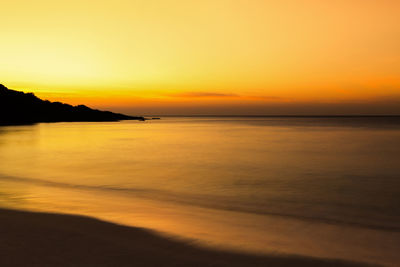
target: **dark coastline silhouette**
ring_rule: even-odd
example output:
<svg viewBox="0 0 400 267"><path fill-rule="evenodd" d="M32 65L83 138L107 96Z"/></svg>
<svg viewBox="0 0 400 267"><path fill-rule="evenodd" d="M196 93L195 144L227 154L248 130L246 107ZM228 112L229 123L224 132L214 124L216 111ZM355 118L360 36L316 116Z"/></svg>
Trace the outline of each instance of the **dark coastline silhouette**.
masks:
<svg viewBox="0 0 400 267"><path fill-rule="evenodd" d="M0 125L17 124L26 124L42 122L66 122L89 121L108 121L131 120L144 120L144 117L137 117L120 114L107 111L103 111L92 109L84 105L73 106L68 104L57 102L52 102L45 100L41 100L32 93L26 93L9 89L0 83Z"/></svg>

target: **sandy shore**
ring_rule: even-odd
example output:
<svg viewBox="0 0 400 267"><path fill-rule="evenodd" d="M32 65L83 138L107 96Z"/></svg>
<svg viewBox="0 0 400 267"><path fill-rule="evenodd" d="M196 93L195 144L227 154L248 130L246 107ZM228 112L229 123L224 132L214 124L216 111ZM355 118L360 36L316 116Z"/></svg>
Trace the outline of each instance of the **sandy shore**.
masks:
<svg viewBox="0 0 400 267"><path fill-rule="evenodd" d="M275 255L267 256L248 255L231 252L213 250L193 246L184 242L170 239L163 237L144 229L122 226L86 217L54 214L24 212L4 209L0 209L0 266L364 266L366 265L335 260L309 258L294 256L279 256Z"/></svg>

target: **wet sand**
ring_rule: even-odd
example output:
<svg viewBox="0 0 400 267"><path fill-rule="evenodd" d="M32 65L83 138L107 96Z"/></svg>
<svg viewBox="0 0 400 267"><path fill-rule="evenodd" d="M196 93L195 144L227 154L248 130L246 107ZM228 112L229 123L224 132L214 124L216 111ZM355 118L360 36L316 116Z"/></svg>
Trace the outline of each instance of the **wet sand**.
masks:
<svg viewBox="0 0 400 267"><path fill-rule="evenodd" d="M251 255L199 247L192 244L188 241L176 240L164 237L145 229L123 226L86 217L44 213L37 213L4 209L0 209L0 266L366 266L365 264L348 262L332 259L319 259L288 255Z"/></svg>

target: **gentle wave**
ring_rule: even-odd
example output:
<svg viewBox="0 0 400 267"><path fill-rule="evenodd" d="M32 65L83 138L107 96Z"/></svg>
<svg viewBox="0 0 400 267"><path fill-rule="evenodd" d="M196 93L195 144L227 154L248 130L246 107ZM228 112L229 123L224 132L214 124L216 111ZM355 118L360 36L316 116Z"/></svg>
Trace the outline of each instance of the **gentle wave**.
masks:
<svg viewBox="0 0 400 267"><path fill-rule="evenodd" d="M68 183L58 182L32 178L11 176L7 175L0 175L0 180L15 182L26 183L49 187L54 187L74 190L97 191L101 191L111 193L123 194L124 196L171 202L178 204L195 206L212 209L256 214L261 215L283 217L296 220L309 221L317 223L331 224L352 227L386 231L395 232L400 232L400 227L395 225L383 225L371 223L359 222L351 220L345 220L334 218L327 218L306 214L300 214L284 210L278 210L268 209L264 207L261 208L253 203L243 203L225 197L195 194L189 194L146 188L124 188L107 186L95 185L72 184Z"/></svg>

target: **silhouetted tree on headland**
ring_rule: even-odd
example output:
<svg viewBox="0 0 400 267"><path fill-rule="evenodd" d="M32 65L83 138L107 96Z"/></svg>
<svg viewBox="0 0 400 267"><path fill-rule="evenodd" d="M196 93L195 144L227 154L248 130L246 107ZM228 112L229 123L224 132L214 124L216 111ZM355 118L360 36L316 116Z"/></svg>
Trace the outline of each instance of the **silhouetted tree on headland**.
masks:
<svg viewBox="0 0 400 267"><path fill-rule="evenodd" d="M130 120L144 120L144 117L134 117L106 111L95 110L83 105L73 106L58 102L52 102L45 100L41 100L32 93L25 93L9 89L0 83L0 124L20 124L40 122L61 122L84 121L107 121Z"/></svg>

